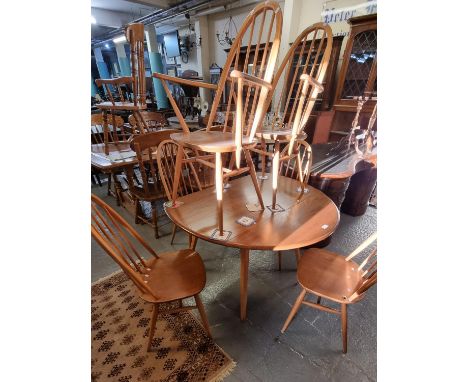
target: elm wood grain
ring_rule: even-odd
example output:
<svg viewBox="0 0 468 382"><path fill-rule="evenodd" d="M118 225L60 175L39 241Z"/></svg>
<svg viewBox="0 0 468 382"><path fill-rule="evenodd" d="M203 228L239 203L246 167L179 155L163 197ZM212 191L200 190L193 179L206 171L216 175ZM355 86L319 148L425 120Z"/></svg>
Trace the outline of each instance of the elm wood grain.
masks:
<svg viewBox="0 0 468 382"><path fill-rule="evenodd" d="M194 132L195 138L181 136L174 138L182 147L188 141L187 146L191 147L198 156L199 151L217 155L216 165L223 168L216 168L217 207L218 229L223 235L223 182L231 176L240 174L240 172L230 173L231 168L225 168L221 165L228 161L220 156L220 153L232 153L236 161L230 161L239 171L241 167L241 153L245 156L247 166L240 171L248 171L252 174L255 170L247 148L254 143L255 134L260 125L268 95L271 90L271 82L280 44L283 20L280 6L275 1L264 1L253 9L247 16L239 30L227 57L217 85L200 84L195 81L184 81L184 85L202 86L216 90L205 131ZM167 81L172 81L169 76L153 73L153 77L160 79L172 106L185 134L190 137L190 131L167 85ZM178 186L182 154L177 156L174 191ZM216 135L211 135L211 128L223 124L223 129ZM257 196L260 206L264 208L262 195L257 192ZM227 100L227 104L222 106L220 111L220 99ZM251 177L257 191L258 187L256 178ZM214 122L219 120L219 113L223 114L222 123ZM240 48L244 40L248 41L247 46ZM229 117L236 110L234 121ZM240 62L241 49L244 59ZM176 200L177 196L174 192L172 200ZM263 42L263 49L260 49L261 42ZM250 65L250 58L254 60ZM174 81L181 83L180 79Z"/></svg>
<svg viewBox="0 0 468 382"><path fill-rule="evenodd" d="M297 277L299 284L303 288L283 326L281 332L284 333L302 304L327 312L340 315L342 332L343 353L347 353L347 305L360 301L365 296L365 292L377 282L377 252L376 248L359 264L352 260L377 239L377 233L374 233L347 257L322 249L312 249L304 251L298 266ZM321 304L322 297L342 305L340 311ZM306 301L305 297L308 292L318 296L316 303Z"/></svg>
<svg viewBox="0 0 468 382"><path fill-rule="evenodd" d="M257 201L254 186L247 176L231 180L232 187L224 190L224 200L223 207L225 230L231 233L229 239L225 241L212 238L212 234L218 227L217 217L215 213L216 193L211 189L207 189L184 196L178 199L179 203L175 208L165 206L165 210L170 219L184 230L201 239L220 245L242 249L240 278L241 292L241 320L246 319L248 265L249 249L278 251L301 248L319 242L333 233L339 223L339 213L334 203L321 192L312 188L298 203L297 198L298 194L297 190L301 183L294 179L279 176L277 198L278 204L284 208L283 212L271 212L267 209L256 212L249 212L244 204L248 202L253 203ZM260 191L267 197L272 197L271 179L259 181ZM255 219L256 224L246 227L235 222L243 215Z"/></svg>
<svg viewBox="0 0 468 382"><path fill-rule="evenodd" d="M139 290L140 298L149 303L153 304L153 312L148 342L147 351L151 351L151 343L153 339L158 312L160 303L179 301L178 307L164 312L168 314L198 308L206 333L211 337L210 329L205 311L199 295L206 285L206 274L203 262L199 254L190 248L177 251L157 254L155 250L113 209L93 194L91 198L92 217L91 234L96 241L129 277ZM182 300L194 297L196 306L184 306ZM144 259L148 254L151 259Z"/></svg>

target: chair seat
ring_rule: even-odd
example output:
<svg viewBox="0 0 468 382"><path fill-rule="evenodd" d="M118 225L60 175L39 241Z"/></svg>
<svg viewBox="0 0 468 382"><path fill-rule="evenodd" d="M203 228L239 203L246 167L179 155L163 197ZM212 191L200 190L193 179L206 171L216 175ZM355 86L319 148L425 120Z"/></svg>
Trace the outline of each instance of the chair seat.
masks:
<svg viewBox="0 0 468 382"><path fill-rule="evenodd" d="M95 105L96 107L100 109L117 110L142 110L146 109L146 104L144 105L137 105L135 106L133 102L115 102L115 104L109 101L105 101Z"/></svg>
<svg viewBox="0 0 468 382"><path fill-rule="evenodd" d="M266 140L270 140L274 141L277 140L281 141L286 140L291 140L292 136L292 129L287 129L273 130L269 129L267 130L263 130L256 133L256 137L258 138L262 138ZM305 140L307 138L307 134L305 132L301 132L297 138L297 139L301 140Z"/></svg>
<svg viewBox="0 0 468 382"><path fill-rule="evenodd" d="M352 261L346 261L344 256L322 249L314 249L304 250L299 263L297 273L298 281L305 289L315 294L340 303L346 303L362 282L362 271L358 269L359 265Z"/></svg>
<svg viewBox="0 0 468 382"><path fill-rule="evenodd" d="M205 268L202 259L198 253L189 249L186 249L174 252L169 252L158 254L159 258L152 259L149 263L150 272L148 278L144 278L148 281L147 285L151 290L153 295L145 294L141 296L146 301L155 303L166 302L193 296L201 292L205 286L206 280Z"/></svg>
<svg viewBox="0 0 468 382"><path fill-rule="evenodd" d="M148 191L147 193L143 187L144 186L138 186L136 185L130 188L130 191L132 195L141 200L150 201L159 200L157 199L165 198L165 193L162 187L156 187L153 183L148 183Z"/></svg>
<svg viewBox="0 0 468 382"><path fill-rule="evenodd" d="M183 133L177 133L171 134L171 138L177 143L195 150L199 150L212 153L217 152L233 152L236 150L235 137L231 132L207 131L197 131L189 134ZM243 136L242 139L242 147L252 147L256 145L258 141L249 141L249 137Z"/></svg>

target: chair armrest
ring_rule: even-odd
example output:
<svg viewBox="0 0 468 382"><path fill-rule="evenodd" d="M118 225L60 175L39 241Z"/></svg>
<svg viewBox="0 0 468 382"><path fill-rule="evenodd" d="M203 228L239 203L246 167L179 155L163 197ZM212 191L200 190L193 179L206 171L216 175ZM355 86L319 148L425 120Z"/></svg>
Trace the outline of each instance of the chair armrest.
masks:
<svg viewBox="0 0 468 382"><path fill-rule="evenodd" d="M251 83L251 84L264 87L271 91L272 87L272 84L259 78L240 71L238 70L233 70L229 75L233 78L241 78L246 82Z"/></svg>
<svg viewBox="0 0 468 382"><path fill-rule="evenodd" d="M318 92L320 93L324 91L324 88L322 84L313 78L309 75L305 74L302 74L300 77L301 80L307 81L310 85L318 88Z"/></svg>
<svg viewBox="0 0 468 382"><path fill-rule="evenodd" d="M100 86L106 84L116 85L125 84L130 84L133 82L133 78L131 77L116 77L118 78L108 79L96 79L95 83L96 81L97 86Z"/></svg>
<svg viewBox="0 0 468 382"><path fill-rule="evenodd" d="M195 81L182 78L178 77L169 76L161 73L153 73L152 76L159 79L186 85L197 87L207 88L210 89L217 90L218 86L215 84L208 83L199 81Z"/></svg>

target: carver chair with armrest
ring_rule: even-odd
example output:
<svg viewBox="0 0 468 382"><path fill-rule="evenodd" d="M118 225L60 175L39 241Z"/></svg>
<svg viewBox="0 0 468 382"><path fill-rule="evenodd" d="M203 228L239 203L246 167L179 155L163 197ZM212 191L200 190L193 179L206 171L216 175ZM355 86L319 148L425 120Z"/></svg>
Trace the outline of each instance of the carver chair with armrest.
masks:
<svg viewBox="0 0 468 382"><path fill-rule="evenodd" d="M161 142L169 138L171 134L177 131L168 129L134 136L130 141L130 147L135 151L138 163L139 177L135 176L134 166L132 165L125 168L130 194L135 203L135 223L145 222L150 223L145 217L141 202L144 201L151 203L151 223L154 227L155 237L159 239L158 224L157 201L164 199L166 195L162 186L156 159L158 147Z"/></svg>
<svg viewBox="0 0 468 382"><path fill-rule="evenodd" d="M268 95L267 104L272 106L271 117L269 121L263 117L264 125L261 130L256 133L256 137L260 140L260 144L250 150L262 155L262 174L260 179L266 179L266 157L272 158L272 204L269 208L273 211L282 211L281 206L277 206L276 202L279 162L298 156L298 140L303 140L307 137L303 130L310 116L318 95L323 89L322 82L325 76L332 49L333 38L332 31L329 25L322 23L316 23L303 31L293 43L275 74L272 83L274 91ZM305 186L301 168L297 167L300 181L303 189ZM287 152L281 152L281 144L289 143ZM273 144L273 152L267 151L267 141ZM302 197L303 191L299 190L298 200ZM262 113L267 113L265 108ZM272 100L276 94L276 100Z"/></svg>
<svg viewBox="0 0 468 382"><path fill-rule="evenodd" d="M96 85L104 87L109 101L102 102L95 105L103 112L106 150L105 153L108 154L107 143L108 120L107 115L108 112L114 112L117 110L132 111L136 119L140 132L146 131L147 127L145 122L140 113L147 108L146 101L146 87L144 57L144 25L140 23L134 23L127 26L125 30L125 35L130 45L131 70L132 70L131 76L112 78L114 79L96 79ZM133 92L122 92L122 86L130 87ZM113 91L114 86L119 94L114 96Z"/></svg>
<svg viewBox="0 0 468 382"><path fill-rule="evenodd" d="M182 165L180 179L178 187L176 191L178 197L190 194L213 186L214 171L210 167L202 166L196 162L196 157L193 155L189 156L190 151L184 148L184 156L182 160ZM172 206L178 202L172 200L173 191L176 159L179 145L171 140L165 140L158 145L157 157L158 169L168 202L168 206ZM197 237L189 234L189 244L193 250L196 248ZM172 245L176 232L177 226L173 224L171 243Z"/></svg>
<svg viewBox="0 0 468 382"><path fill-rule="evenodd" d="M374 233L347 257L322 249L315 248L304 251L299 263L297 273L298 282L303 289L299 295L281 331L283 334L302 304L324 311L341 316L341 324L343 348L343 353L347 353L347 306L359 301L365 296L365 292L377 282L377 250L376 248L359 264L352 260L377 239L377 233ZM321 304L322 297L341 304L340 311ZM308 292L318 296L316 303L304 300Z"/></svg>
<svg viewBox="0 0 468 382"><path fill-rule="evenodd" d="M269 91L272 89L271 82L280 42L282 27L282 12L277 2L265 1L255 7L249 14L242 25L232 45L217 85L173 77L158 73L153 73L154 77L160 79L184 133L174 134L170 137L180 145L177 159L172 200L176 201L183 156L183 147L191 148L197 156L197 162L215 169L215 178L217 198L217 215L219 236L224 236L222 199L223 183L231 177L249 172L260 204L263 209L263 202L250 152L246 148L256 145L255 134L260 124ZM207 124L206 130L191 133L167 85L167 81L215 90L215 94ZM235 154L236 169L223 167L223 162L229 162L222 155ZM210 154L215 157L215 163L206 160L205 154ZM240 167L242 153L244 154L247 166ZM227 103L221 106L220 99L227 99ZM220 112L224 116L219 123ZM235 118L230 117L235 111ZM216 127L222 124L222 129Z"/></svg>
<svg viewBox="0 0 468 382"><path fill-rule="evenodd" d="M153 304L153 312L151 321L147 351L150 351L156 327L156 323L160 304L176 301L178 307L168 310L164 310L164 314L175 313L198 308L207 335L211 337L208 321L199 293L203 290L206 282L206 274L203 262L199 254L190 248L177 251L157 254L138 232L134 229L118 214L108 205L93 194L91 198L92 212L91 234L97 242L118 264L138 289L141 298L147 302ZM196 306L183 306L183 300L191 297L195 298Z"/></svg>

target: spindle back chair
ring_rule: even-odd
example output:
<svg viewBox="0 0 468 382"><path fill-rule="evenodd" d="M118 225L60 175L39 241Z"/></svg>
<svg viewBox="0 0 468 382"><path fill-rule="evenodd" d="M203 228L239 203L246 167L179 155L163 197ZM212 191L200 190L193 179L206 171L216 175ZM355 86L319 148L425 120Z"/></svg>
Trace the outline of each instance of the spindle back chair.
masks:
<svg viewBox="0 0 468 382"><path fill-rule="evenodd" d="M313 248L304 251L298 265L297 277L299 283L303 289L299 295L281 331L283 334L302 304L334 314L341 315L341 325L342 331L343 353L347 353L347 305L358 302L365 296L365 292L377 282L377 251L376 247L358 264L354 260L361 252L372 244L377 238L377 233L374 233L346 257L323 249ZM322 297L341 304L341 310L337 310L321 304ZM318 296L316 303L304 300L307 293L312 293Z"/></svg>
<svg viewBox="0 0 468 382"><path fill-rule="evenodd" d="M283 20L280 6L275 1L264 1L253 9L245 19L231 47L217 85L173 77L158 73L153 73L154 77L160 79L183 130L181 134L175 134L171 137L180 145L178 160L181 161L183 157L182 147L189 147L197 154L201 152L215 154L215 164L202 158L196 158L199 163L216 169L217 205L218 227L219 235L223 237L222 192L224 179L250 171L260 205L264 208L261 193L257 182L255 170L250 154L246 147L256 144L255 135L260 124L269 91L272 89L271 82L280 44ZM207 123L206 130L191 133L167 85L167 81L215 90L216 91ZM234 153L237 170L223 167L222 153ZM176 191L180 175L181 162L177 162L174 180ZM242 151L245 156L247 167L240 168ZM175 190L172 199L175 200L177 196ZM229 118L234 111L236 118ZM221 99L226 100L226 104L221 104Z"/></svg>
<svg viewBox="0 0 468 382"><path fill-rule="evenodd" d="M107 131L104 128L104 116L101 113L97 114L91 114L91 144L102 144L106 141L109 143L116 143L128 140L131 134L127 134L124 129L124 121L122 117L114 114L111 115L110 122L111 129L107 129ZM107 139L103 138L106 131L108 135ZM109 128L109 122L108 125Z"/></svg>
<svg viewBox="0 0 468 382"><path fill-rule="evenodd" d="M184 196L196 192L214 185L213 179L214 179L213 172L211 168L203 166L196 162L195 157L187 155L187 150L184 150L184 156L182 162L181 175L179 185L177 192L177 196ZM174 182L175 166L178 149L178 144L171 140L165 140L158 145L157 158L158 168L161 179L168 201L167 206L175 207L177 201L173 202L172 198ZM194 250L196 243L196 237L192 237L189 233L189 243ZM172 245L176 232L177 226L173 223L173 228L171 240ZM194 243L191 242L194 238Z"/></svg>
<svg viewBox="0 0 468 382"><path fill-rule="evenodd" d="M155 231L155 237L159 238L157 207L156 202L165 198L165 193L161 183L156 159L158 147L161 142L169 138L171 134L178 130L173 130L167 129L134 136L130 141L130 148L135 151L138 164L139 176L135 179L134 169L133 165L125 167L129 188L129 192L135 203L135 223L137 224L141 221L149 223L144 216L141 201L145 201L151 203L151 222Z"/></svg>
<svg viewBox="0 0 468 382"><path fill-rule="evenodd" d="M137 116L136 120L140 131L145 131L147 127L140 113L147 108L146 101L146 85L144 59L144 25L141 23L134 23L128 25L125 30L125 35L130 46L131 76L112 78L114 79L96 79L97 86L103 86L109 100L95 105L103 111L104 123L104 127L107 131L107 112L111 112L117 110L125 110L132 111ZM131 92L122 92L122 86L131 87ZM112 91L114 86L117 90L118 94L114 95ZM105 153L108 154L107 148Z"/></svg>
<svg viewBox="0 0 468 382"><path fill-rule="evenodd" d="M262 110L264 114L261 119L265 126L255 135L261 140L260 146L251 150L258 153L262 156L262 172L261 179L266 179L265 171L266 167L266 157L272 158L272 172L279 168L278 161L287 160L297 152L296 140L306 138L303 130L309 118L319 93L324 90L322 83L327 70L332 48L333 38L331 27L324 23L317 23L303 30L293 43L275 74L272 84L274 90L268 94L267 105L273 104L270 120L265 118L266 108ZM277 183L274 176L272 185L273 189L273 197L271 211L282 210L276 206L276 199ZM290 143L286 156L279 152L281 143ZM273 152L268 152L266 144L266 140L274 142ZM303 177L299 167L300 178ZM277 99L273 102L275 94Z"/></svg>
<svg viewBox="0 0 468 382"><path fill-rule="evenodd" d="M122 269L137 288L142 299L150 303L154 304L147 351L150 351L160 304L168 302L177 301L177 307L164 312L168 314L198 308L203 324L208 335L211 336L207 318L199 294L204 288L206 281L206 272L202 261L198 253L190 249L158 254L143 238L139 233L108 205L96 196L91 195L91 235L104 250ZM196 306L183 306L182 299L194 297L196 302Z"/></svg>
<svg viewBox="0 0 468 382"><path fill-rule="evenodd" d="M142 134L147 132L160 130L167 126L168 126L168 121L162 113L156 112L143 111L138 115L131 114L128 120L131 126L135 129L139 129L139 127L143 124L137 120L141 115L147 127L147 131L143 131Z"/></svg>

